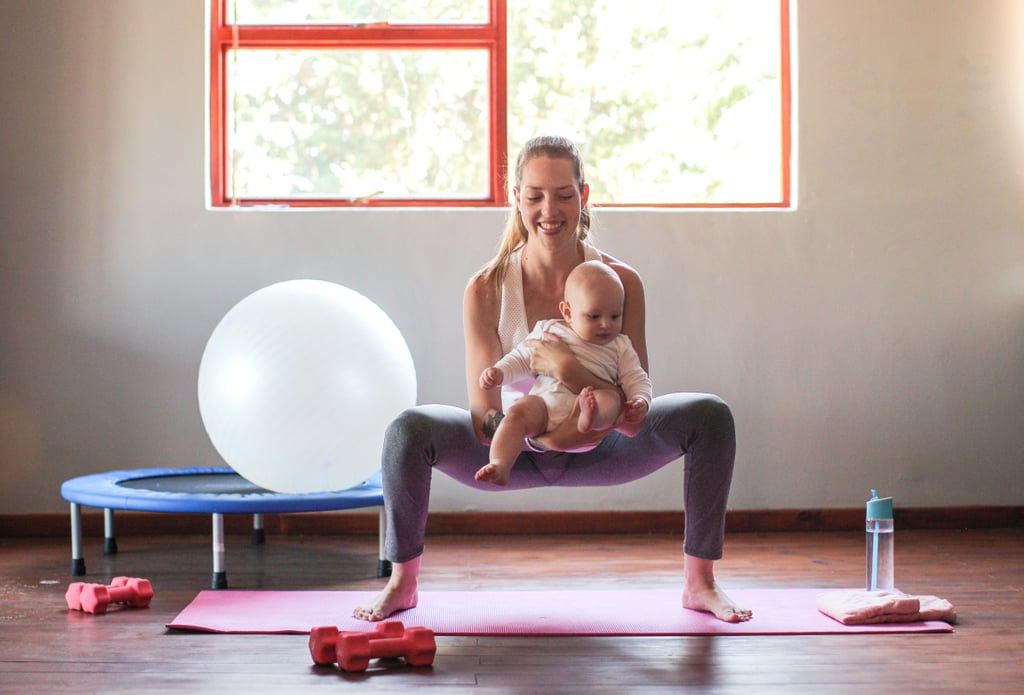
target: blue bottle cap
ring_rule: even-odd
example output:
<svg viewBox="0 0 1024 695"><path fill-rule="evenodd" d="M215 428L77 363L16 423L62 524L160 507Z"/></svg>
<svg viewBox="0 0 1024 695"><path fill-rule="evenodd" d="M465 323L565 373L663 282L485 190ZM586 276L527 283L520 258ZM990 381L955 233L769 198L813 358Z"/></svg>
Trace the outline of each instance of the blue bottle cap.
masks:
<svg viewBox="0 0 1024 695"><path fill-rule="evenodd" d="M871 519L893 519L893 497L886 497L884 498L874 498L866 502L866 518Z"/></svg>

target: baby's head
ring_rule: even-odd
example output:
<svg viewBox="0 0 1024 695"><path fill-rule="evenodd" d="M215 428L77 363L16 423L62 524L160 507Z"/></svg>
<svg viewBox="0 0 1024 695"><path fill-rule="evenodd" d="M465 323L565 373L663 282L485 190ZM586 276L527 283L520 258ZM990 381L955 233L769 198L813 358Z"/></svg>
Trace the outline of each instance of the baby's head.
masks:
<svg viewBox="0 0 1024 695"><path fill-rule="evenodd" d="M560 310L564 318L578 335L585 341L604 345L621 333L624 296L623 286L617 274L606 264L600 261L589 261L578 265L569 275L565 283L564 298L560 305Z"/></svg>

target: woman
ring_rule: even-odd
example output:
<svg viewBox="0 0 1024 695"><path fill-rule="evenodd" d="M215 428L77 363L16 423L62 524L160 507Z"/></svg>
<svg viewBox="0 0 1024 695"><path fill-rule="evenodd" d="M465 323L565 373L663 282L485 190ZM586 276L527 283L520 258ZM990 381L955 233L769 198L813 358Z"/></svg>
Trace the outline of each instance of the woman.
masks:
<svg viewBox="0 0 1024 695"><path fill-rule="evenodd" d="M384 553L394 566L388 584L373 601L354 610L355 617L376 622L416 605L419 568L423 551L431 477L434 467L467 485L492 490L494 486L474 480L475 472L488 462L488 444L503 408L499 391L481 389L478 375L524 339L536 321L558 317L566 276L583 261L601 260L617 273L625 290L622 332L629 336L645 370L649 371L645 335L644 287L636 270L586 243L590 225L589 189L578 149L568 139L545 135L527 142L516 163L514 184L515 203L497 256L471 279L464 296L466 372L470 411L443 405L418 406L402 413L386 432L382 463L387 534ZM604 486L634 481L685 455L685 512L683 607L711 613L728 623L749 620L751 612L732 601L715 583L712 563L722 556L725 514L735 454L735 428L729 407L717 397L704 394L671 394L655 398L645 422L629 431L579 433L574 416L546 435L529 440L516 462L508 490L542 486ZM587 386L614 388L585 370L556 336L548 335L544 341L534 341L533 371L558 378L578 392ZM515 389L524 394L529 384Z"/></svg>

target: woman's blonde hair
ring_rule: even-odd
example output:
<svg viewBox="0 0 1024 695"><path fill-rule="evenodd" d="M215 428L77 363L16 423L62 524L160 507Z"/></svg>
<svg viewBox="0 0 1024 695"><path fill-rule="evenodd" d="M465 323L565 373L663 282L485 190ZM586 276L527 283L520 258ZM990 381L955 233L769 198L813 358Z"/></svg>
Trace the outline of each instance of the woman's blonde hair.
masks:
<svg viewBox="0 0 1024 695"><path fill-rule="evenodd" d="M546 135L533 138L524 145L518 156L514 171L514 187L520 188L523 167L529 161L538 157L568 159L573 163L577 186L581 193L586 182L582 157L574 142L566 137L554 135ZM500 292L509 259L514 252L525 244L528 238L528 233L517 205L511 200L511 207L497 255L477 273L477 277L481 276L488 277L494 282L496 290ZM582 207L580 222L577 231L577 239L581 241L587 238L591 230L592 210L589 200Z"/></svg>

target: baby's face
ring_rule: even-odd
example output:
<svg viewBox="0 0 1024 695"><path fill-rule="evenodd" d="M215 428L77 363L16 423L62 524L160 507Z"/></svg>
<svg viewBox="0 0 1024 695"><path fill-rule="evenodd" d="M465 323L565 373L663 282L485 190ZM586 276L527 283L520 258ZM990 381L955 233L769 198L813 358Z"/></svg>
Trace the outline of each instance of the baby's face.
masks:
<svg viewBox="0 0 1024 695"><path fill-rule="evenodd" d="M622 318L623 298L621 289L614 284L605 282L590 283L586 289L574 287L567 288L566 298L567 310L563 312L567 321L576 333L585 341L601 345L608 343L620 334L622 327Z"/></svg>

